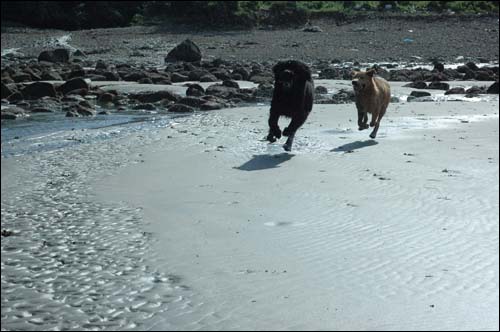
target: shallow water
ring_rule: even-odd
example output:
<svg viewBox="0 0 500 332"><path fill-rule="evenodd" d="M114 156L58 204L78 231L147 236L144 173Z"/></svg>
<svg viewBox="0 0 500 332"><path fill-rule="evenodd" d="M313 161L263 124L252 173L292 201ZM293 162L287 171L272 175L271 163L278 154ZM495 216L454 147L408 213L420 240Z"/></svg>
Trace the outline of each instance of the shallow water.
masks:
<svg viewBox="0 0 500 332"><path fill-rule="evenodd" d="M160 126L164 126L175 118L182 117L187 115L176 115L142 114L135 112L123 112L91 117L76 118L66 117L64 113L34 114L27 118L14 121L2 121L1 133L2 147L1 156L7 157L54 150L85 142L95 142L109 138L109 137ZM113 127L113 131L104 131L100 129Z"/></svg>

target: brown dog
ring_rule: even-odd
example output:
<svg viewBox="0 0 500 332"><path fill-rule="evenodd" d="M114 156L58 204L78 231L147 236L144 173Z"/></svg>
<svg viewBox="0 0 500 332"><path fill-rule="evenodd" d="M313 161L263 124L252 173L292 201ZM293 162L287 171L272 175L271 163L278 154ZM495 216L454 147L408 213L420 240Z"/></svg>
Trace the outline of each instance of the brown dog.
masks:
<svg viewBox="0 0 500 332"><path fill-rule="evenodd" d="M354 89L356 106L358 111L358 122L359 130L363 130L368 128L368 117L367 113L371 113L372 115L370 126L374 128L370 136L373 140L376 137L380 122L386 111L391 96L390 87L387 81L379 77L374 77L375 70L372 69L365 72L353 72L353 77L352 84Z"/></svg>

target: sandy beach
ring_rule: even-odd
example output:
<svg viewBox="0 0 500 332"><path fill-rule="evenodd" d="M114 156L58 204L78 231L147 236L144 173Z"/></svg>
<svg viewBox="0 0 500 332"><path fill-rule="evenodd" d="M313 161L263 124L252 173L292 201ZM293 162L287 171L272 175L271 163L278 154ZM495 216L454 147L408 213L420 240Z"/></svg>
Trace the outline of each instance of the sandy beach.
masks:
<svg viewBox="0 0 500 332"><path fill-rule="evenodd" d="M120 126L62 133L82 143L48 152L2 158L2 228L13 230L13 235L2 238L2 329L46 330L51 329L224 330L498 330L499 324L499 207L499 140L498 95L489 95L484 100L466 101L403 102L390 104L375 141L368 138L369 131L357 131L355 105L315 105L307 123L298 131L293 152L285 153L280 144L261 141L267 132L268 105L233 108L155 121L147 129L129 130ZM318 85L337 88L350 82L318 80ZM412 90L393 83L393 95L403 95ZM106 137L96 143L87 137Z"/></svg>
<svg viewBox="0 0 500 332"><path fill-rule="evenodd" d="M354 125L353 106L315 106L313 115L298 135L295 152L285 154L278 144L269 145L259 140L264 136L267 107L252 107L221 112L193 118L165 130L158 144L142 152L144 162L124 169L95 188L102 199L120 201L142 209L145 219L151 221L151 231L159 237L156 249L160 255L158 265L176 271L195 292L190 314L183 313L179 324L166 318L155 325L154 329L349 330L495 330L498 324L498 100L487 103L411 103L391 105L377 140L369 140L367 132L358 132Z"/></svg>

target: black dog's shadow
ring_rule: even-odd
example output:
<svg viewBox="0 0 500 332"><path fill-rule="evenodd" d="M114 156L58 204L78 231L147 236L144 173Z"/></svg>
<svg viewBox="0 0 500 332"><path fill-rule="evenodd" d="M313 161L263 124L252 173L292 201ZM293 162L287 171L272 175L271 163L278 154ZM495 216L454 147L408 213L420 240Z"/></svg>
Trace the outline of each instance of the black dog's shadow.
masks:
<svg viewBox="0 0 500 332"><path fill-rule="evenodd" d="M279 165L291 159L295 155L287 153L280 153L282 154L271 155L267 154L261 155L254 155L251 160L248 161L238 167L234 167L234 169L242 170L247 171L252 171L268 169L279 167Z"/></svg>
<svg viewBox="0 0 500 332"><path fill-rule="evenodd" d="M351 151L362 148L370 146L377 145L378 143L377 141L371 140L367 140L363 141L357 141L345 144L336 148L331 150L331 152L344 152Z"/></svg>

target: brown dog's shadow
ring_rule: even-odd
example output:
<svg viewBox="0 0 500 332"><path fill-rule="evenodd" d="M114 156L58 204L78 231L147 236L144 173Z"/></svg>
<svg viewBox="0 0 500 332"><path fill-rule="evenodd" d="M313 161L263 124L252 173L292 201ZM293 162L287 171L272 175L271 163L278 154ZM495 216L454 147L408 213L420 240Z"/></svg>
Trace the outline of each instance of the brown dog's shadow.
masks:
<svg viewBox="0 0 500 332"><path fill-rule="evenodd" d="M329 152L346 152L370 146L373 146L378 144L378 142L374 140L367 140L363 141L357 141L345 144L336 148L333 149Z"/></svg>
<svg viewBox="0 0 500 332"><path fill-rule="evenodd" d="M287 153L280 153L282 154L269 155L271 154L255 155L248 161L238 167L234 167L234 169L242 170L247 171L252 171L268 169L279 167L279 165L291 159L295 155Z"/></svg>

